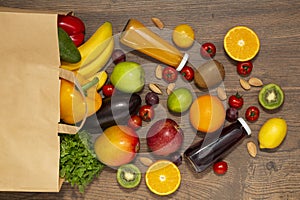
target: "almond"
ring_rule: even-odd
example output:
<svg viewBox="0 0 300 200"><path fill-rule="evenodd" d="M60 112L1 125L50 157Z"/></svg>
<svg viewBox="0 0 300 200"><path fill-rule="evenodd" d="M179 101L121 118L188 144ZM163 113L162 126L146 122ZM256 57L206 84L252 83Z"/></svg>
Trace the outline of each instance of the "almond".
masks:
<svg viewBox="0 0 300 200"><path fill-rule="evenodd" d="M248 81L251 86L259 87L263 85L263 83L260 79L253 77L248 80L250 81Z"/></svg>
<svg viewBox="0 0 300 200"><path fill-rule="evenodd" d="M175 87L175 83L172 83L168 84L166 91L168 95L170 95L174 89Z"/></svg>
<svg viewBox="0 0 300 200"><path fill-rule="evenodd" d="M156 84L150 83L149 85L149 89L154 92L158 94L162 94L162 92L158 85Z"/></svg>
<svg viewBox="0 0 300 200"><path fill-rule="evenodd" d="M155 72L155 75L157 79L162 79L162 70L163 70L161 65L157 65Z"/></svg>
<svg viewBox="0 0 300 200"><path fill-rule="evenodd" d="M250 84L245 80L244 79L240 79L240 85L241 85L243 89L248 90L251 88Z"/></svg>
<svg viewBox="0 0 300 200"><path fill-rule="evenodd" d="M139 157L139 161L144 165L146 166L150 166L153 162L150 158L146 157Z"/></svg>
<svg viewBox="0 0 300 200"><path fill-rule="evenodd" d="M249 156L256 157L257 153L257 148L255 143L251 141L247 143L247 147L248 153L251 155Z"/></svg>
<svg viewBox="0 0 300 200"><path fill-rule="evenodd" d="M152 21L155 25L157 27L160 29L163 29L164 27L164 23L158 18L152 17L154 18L151 18Z"/></svg>
<svg viewBox="0 0 300 200"><path fill-rule="evenodd" d="M227 99L227 96L225 91L223 87L218 87L217 90L217 94L220 100L222 100L222 101Z"/></svg>

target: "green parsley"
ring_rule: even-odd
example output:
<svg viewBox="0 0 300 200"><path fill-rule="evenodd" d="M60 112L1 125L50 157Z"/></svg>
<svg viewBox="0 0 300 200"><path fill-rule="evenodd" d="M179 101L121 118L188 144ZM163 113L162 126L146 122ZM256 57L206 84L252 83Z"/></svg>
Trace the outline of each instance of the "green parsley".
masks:
<svg viewBox="0 0 300 200"><path fill-rule="evenodd" d="M72 187L77 186L80 192L83 193L86 186L92 182L95 177L97 177L105 166L105 165L98 160L94 151L93 152L93 147L90 134L87 131L83 130L74 135L64 134L60 134L60 177L64 178L68 182L70 183Z"/></svg>

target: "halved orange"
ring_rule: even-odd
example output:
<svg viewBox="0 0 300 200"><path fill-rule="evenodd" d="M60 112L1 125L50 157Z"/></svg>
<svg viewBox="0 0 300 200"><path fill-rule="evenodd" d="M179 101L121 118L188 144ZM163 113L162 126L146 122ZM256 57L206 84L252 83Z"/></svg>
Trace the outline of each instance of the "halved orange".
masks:
<svg viewBox="0 0 300 200"><path fill-rule="evenodd" d="M245 26L236 26L229 30L226 34L224 38L224 48L227 54L233 59L237 61L248 61L254 58L257 54L260 48L260 42L258 37L256 33L251 29Z"/></svg>
<svg viewBox="0 0 300 200"><path fill-rule="evenodd" d="M180 185L181 180L181 176L180 172L178 168L175 164L170 161L166 160L158 160L149 167L146 172L145 177L146 184L150 191L158 195L168 195L173 193L177 190Z"/></svg>

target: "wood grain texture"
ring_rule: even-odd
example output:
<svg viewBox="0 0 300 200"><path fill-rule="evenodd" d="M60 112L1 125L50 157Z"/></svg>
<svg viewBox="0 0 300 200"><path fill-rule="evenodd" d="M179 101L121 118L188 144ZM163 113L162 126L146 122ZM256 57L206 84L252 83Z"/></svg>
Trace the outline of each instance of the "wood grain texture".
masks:
<svg viewBox="0 0 300 200"><path fill-rule="evenodd" d="M217 54L215 58L225 66L226 76L224 83L227 94L229 95L239 91L243 94L245 105L240 111L240 115L243 115L248 105L258 105L257 98L259 88L253 88L249 91L242 90L239 84L239 77L236 72L235 64L225 54L223 48L223 37L230 28L237 25L245 25L255 30L261 41L261 48L259 54L254 61L254 68L251 75L259 78L265 83L275 82L281 85L286 95L285 103L280 112L273 114L262 111L260 119L254 123L250 124L253 133L252 137L245 140L225 158L229 165L229 170L225 176L217 176L210 169L200 174L196 174L189 168L185 162L179 167L182 174L182 182L178 191L167 197L159 197L153 194L147 189L143 178L141 183L137 189L129 190L122 189L116 181L114 169L106 168L96 180L86 189L85 194L81 194L66 182L59 193L24 193L4 192L0 193L0 199L66 199L164 199L224 199L228 200L255 199L273 200L282 199L300 199L300 170L298 166L300 161L300 139L299 134L300 120L300 85L299 81L300 73L300 2L296 0L285 1L273 0L258 1L254 0L244 0L236 1L232 0L200 1L196 0L168 1L151 0L137 1L129 0L125 1L117 0L90 0L82 1L76 0L56 1L38 0L26 1L0 0L0 6L40 10L49 10L57 12L74 10L75 14L83 19L86 25L88 38L104 21L112 21L114 34L120 33L129 18L137 18L147 26L152 26L151 17L158 17L164 22L165 28L170 29L181 23L189 23L194 29L197 42L202 43L209 41L214 43L217 48ZM271 153L259 151L256 158L250 157L246 149L246 143L250 140L257 143L257 135L260 127L269 117L283 117L288 122L288 134L282 146L275 152ZM128 58L136 60L139 53L131 53ZM193 140L195 133L186 133L188 140ZM144 58L138 58L140 62L144 62ZM269 168L270 163L273 163L273 167ZM167 101L164 96L162 102Z"/></svg>

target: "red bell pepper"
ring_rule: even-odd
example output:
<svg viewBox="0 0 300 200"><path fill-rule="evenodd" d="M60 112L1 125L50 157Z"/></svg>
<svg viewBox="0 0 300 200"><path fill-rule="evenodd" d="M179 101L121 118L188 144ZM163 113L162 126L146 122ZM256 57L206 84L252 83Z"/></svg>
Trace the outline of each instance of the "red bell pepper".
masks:
<svg viewBox="0 0 300 200"><path fill-rule="evenodd" d="M65 30L71 38L74 43L77 47L81 45L84 41L85 31L85 26L82 20L79 18L73 15L67 14L69 15L58 15L58 26Z"/></svg>

